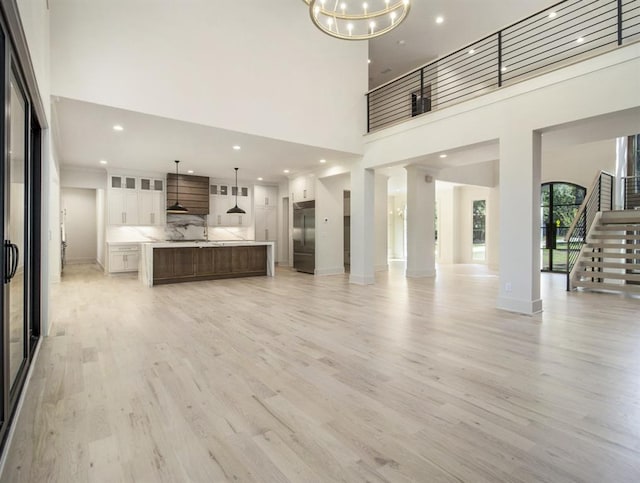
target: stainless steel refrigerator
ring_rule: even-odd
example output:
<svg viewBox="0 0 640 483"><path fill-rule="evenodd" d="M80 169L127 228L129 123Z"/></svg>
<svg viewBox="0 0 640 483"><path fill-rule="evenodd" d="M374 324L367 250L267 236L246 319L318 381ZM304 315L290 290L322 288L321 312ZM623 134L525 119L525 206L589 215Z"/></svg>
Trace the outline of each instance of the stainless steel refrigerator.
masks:
<svg viewBox="0 0 640 483"><path fill-rule="evenodd" d="M293 237L294 267L297 271L314 274L315 270L315 201L293 203Z"/></svg>

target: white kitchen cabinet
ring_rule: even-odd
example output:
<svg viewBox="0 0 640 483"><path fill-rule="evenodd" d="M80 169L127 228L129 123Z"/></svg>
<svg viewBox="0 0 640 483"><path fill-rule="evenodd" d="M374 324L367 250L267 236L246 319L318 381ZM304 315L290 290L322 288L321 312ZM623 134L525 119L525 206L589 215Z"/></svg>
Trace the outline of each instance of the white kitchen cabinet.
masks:
<svg viewBox="0 0 640 483"><path fill-rule="evenodd" d="M235 190L235 186L230 183L214 180L210 186L210 213L208 216L208 226L230 226L234 227L250 225L252 218L252 194L250 188L245 186L238 186L238 195L237 199L238 207L244 210L246 214L230 214L226 212L235 206L236 202Z"/></svg>
<svg viewBox="0 0 640 483"><path fill-rule="evenodd" d="M138 190L138 179L132 176L114 175L110 175L110 189L118 189L134 191Z"/></svg>
<svg viewBox="0 0 640 483"><path fill-rule="evenodd" d="M109 273L132 272L138 271L138 267L140 254L140 248L138 243L121 243L117 244L108 244L108 269Z"/></svg>
<svg viewBox="0 0 640 483"><path fill-rule="evenodd" d="M139 205L139 210L138 223L141 225L164 225L166 208L165 207L165 194L164 187L165 183L163 179L140 178L140 189L138 193Z"/></svg>
<svg viewBox="0 0 640 483"><path fill-rule="evenodd" d="M277 208L274 206L256 206L255 213L255 241L275 241L277 238Z"/></svg>
<svg viewBox="0 0 640 483"><path fill-rule="evenodd" d="M114 225L138 225L138 192L127 189L110 189L108 195L109 224Z"/></svg>
<svg viewBox="0 0 640 483"><path fill-rule="evenodd" d="M278 187L274 186L266 186L256 185L254 188L254 194L255 206L258 207L262 206L265 207L277 207L278 197Z"/></svg>
<svg viewBox="0 0 640 483"><path fill-rule="evenodd" d="M315 183L316 179L314 175L307 175L294 178L290 183L292 195L292 201L295 202L309 201L315 199Z"/></svg>

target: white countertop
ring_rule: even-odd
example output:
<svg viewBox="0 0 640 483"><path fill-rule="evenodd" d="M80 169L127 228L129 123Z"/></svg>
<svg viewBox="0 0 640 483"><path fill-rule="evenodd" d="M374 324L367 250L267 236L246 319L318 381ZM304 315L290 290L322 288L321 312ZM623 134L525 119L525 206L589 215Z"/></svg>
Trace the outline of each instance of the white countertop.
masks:
<svg viewBox="0 0 640 483"><path fill-rule="evenodd" d="M143 245L153 248L203 247L216 247L239 246L269 246L274 244L274 242L254 241L206 241L176 241L142 242Z"/></svg>

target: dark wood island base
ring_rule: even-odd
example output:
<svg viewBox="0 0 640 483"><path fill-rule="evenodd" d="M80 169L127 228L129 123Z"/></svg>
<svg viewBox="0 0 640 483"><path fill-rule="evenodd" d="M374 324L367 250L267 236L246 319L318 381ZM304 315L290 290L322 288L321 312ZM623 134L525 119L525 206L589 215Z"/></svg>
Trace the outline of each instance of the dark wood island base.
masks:
<svg viewBox="0 0 640 483"><path fill-rule="evenodd" d="M267 246L262 245L258 246L238 246L216 247L206 246L157 248L153 249L153 285L183 282L267 275Z"/></svg>

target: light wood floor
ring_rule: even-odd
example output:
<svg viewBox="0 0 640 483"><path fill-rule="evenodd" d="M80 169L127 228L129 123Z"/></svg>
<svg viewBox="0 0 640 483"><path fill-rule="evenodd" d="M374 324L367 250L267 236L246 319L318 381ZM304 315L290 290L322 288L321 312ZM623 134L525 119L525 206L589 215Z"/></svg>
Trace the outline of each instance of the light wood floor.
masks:
<svg viewBox="0 0 640 483"><path fill-rule="evenodd" d="M545 275L545 313L532 318L494 310L498 278L483 268L471 266L441 267L437 280L405 279L399 267L378 276L376 286L353 286L343 276L317 277L279 270L277 276L162 286L148 289L131 276L105 277L93 267L67 266L64 282L55 288L53 335L44 341L3 476L2 482L288 482L409 482L640 482L640 300L621 296L563 291L563 277Z"/></svg>

